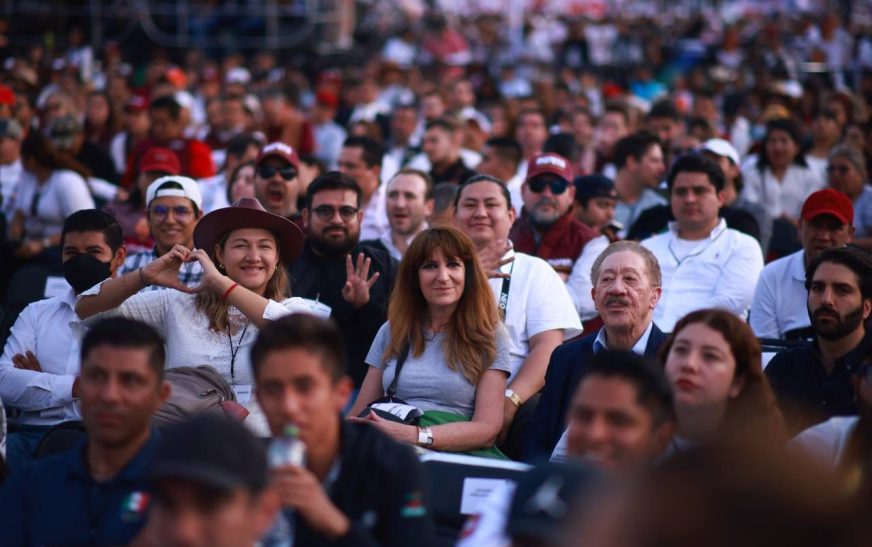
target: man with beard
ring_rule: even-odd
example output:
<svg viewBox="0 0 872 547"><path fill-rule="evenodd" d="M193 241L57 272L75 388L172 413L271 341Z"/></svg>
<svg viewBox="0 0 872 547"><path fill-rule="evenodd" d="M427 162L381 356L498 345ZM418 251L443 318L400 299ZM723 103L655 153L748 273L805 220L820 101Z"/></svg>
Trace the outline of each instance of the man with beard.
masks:
<svg viewBox="0 0 872 547"><path fill-rule="evenodd" d="M799 339L807 340L815 336L806 307L808 296L806 285L806 273L811 262L825 250L850 244L855 232L853 204L846 194L833 189L824 189L813 193L807 198L802 207L799 225L799 233L802 249L772 262L765 266L761 273L751 305L749 323L755 334L762 338Z"/></svg>
<svg viewBox="0 0 872 547"><path fill-rule="evenodd" d="M329 172L316 178L308 187L306 193L306 206L302 213L302 219L307 237L302 255L290 267L293 295L317 301L326 314L335 321L342 331L347 350L347 369L358 389L366 373L364 359L380 326L386 321L387 306L398 264L385 250L359 245L362 218L360 186L350 177L338 172Z"/></svg>
<svg viewBox="0 0 872 547"><path fill-rule="evenodd" d="M254 182L255 196L268 211L282 216L300 224L300 214L297 209L297 199L300 191L299 168L299 159L296 151L291 147L281 142L274 142L265 146L260 152L256 161Z"/></svg>
<svg viewBox="0 0 872 547"><path fill-rule="evenodd" d="M856 414L857 410L851 377L857 369L870 344L866 332L865 324L872 312L872 256L851 246L826 250L812 262L807 271L806 284L808 293L807 308L816 337L809 345L779 352L765 370L778 400L789 433L795 433L834 416Z"/></svg>
<svg viewBox="0 0 872 547"><path fill-rule="evenodd" d="M432 178L425 172L409 168L404 168L391 178L387 185L387 212L390 229L378 239L362 242L367 245L384 249L399 262L412 240L421 232L429 227L427 221L432 213L434 203Z"/></svg>
<svg viewBox="0 0 872 547"><path fill-rule="evenodd" d="M571 165L567 159L554 153L534 155L529 161L527 178L522 187L524 208L520 217L513 225L509 236L517 251L536 256L548 262L566 282L573 266L587 242L599 235L596 231L578 221L570 212L575 195L575 187L572 183L573 177Z"/></svg>

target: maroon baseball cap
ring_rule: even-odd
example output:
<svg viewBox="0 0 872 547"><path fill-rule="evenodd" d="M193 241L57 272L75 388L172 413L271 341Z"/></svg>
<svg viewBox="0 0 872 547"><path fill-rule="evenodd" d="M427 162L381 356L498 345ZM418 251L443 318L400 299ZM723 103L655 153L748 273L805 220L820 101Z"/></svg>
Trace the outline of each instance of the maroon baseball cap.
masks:
<svg viewBox="0 0 872 547"><path fill-rule="evenodd" d="M572 182L573 178L573 171L569 161L564 157L554 153L547 153L534 156L528 162L527 181L544 174L553 174L563 179L567 182Z"/></svg>
<svg viewBox="0 0 872 547"><path fill-rule="evenodd" d="M297 152L290 146L281 142L274 142L269 144L268 144L261 149L256 161L256 165L260 165L267 157L278 157L283 159L296 168L299 168L299 160Z"/></svg>
<svg viewBox="0 0 872 547"><path fill-rule="evenodd" d="M846 225L853 225L854 215L854 210L852 202L845 193L831 188L827 188L813 193L807 198L803 205L801 213L801 217L805 222L821 215L828 214L834 216Z"/></svg>
<svg viewBox="0 0 872 547"><path fill-rule="evenodd" d="M143 112L147 110L149 106L148 100L144 97L140 95L132 95L128 100L124 107L124 110L129 113L136 113Z"/></svg>
<svg viewBox="0 0 872 547"><path fill-rule="evenodd" d="M149 172L161 172L170 175L179 175L181 170L180 162L175 152L167 148L159 147L152 147L147 150L140 161L140 172L144 173Z"/></svg>

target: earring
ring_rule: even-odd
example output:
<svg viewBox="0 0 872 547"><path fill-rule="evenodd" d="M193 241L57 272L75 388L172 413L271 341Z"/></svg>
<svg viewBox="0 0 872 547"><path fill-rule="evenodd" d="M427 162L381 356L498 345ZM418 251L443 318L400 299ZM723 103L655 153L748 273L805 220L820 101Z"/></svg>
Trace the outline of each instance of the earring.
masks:
<svg viewBox="0 0 872 547"><path fill-rule="evenodd" d="M217 267L220 271L224 271L225 267L226 266L222 265L224 264L219 262L217 266Z"/></svg>

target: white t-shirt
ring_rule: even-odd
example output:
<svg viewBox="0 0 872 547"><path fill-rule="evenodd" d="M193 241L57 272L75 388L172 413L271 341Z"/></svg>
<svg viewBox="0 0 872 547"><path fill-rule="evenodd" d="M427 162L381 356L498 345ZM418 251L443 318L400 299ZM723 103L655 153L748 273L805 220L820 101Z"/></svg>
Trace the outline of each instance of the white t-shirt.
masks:
<svg viewBox="0 0 872 547"><path fill-rule="evenodd" d="M514 260L501 268L501 272L510 274L510 279L505 322L510 338L510 358L512 374L510 382L530 352L529 340L535 335L545 331L557 329L563 330L564 341L573 338L582 333L582 326L572 301L564 283L550 265L542 259L522 253L514 253ZM495 298L499 302L504 280L500 278L494 278L489 280Z"/></svg>
<svg viewBox="0 0 872 547"><path fill-rule="evenodd" d="M582 321L586 321L595 318L598 314L595 308L591 292L593 285L591 277L591 267L601 253L609 246L609 239L605 236L599 236L589 241L584 247L581 254L574 264L566 285L568 291L575 307Z"/></svg>
<svg viewBox="0 0 872 547"><path fill-rule="evenodd" d="M86 181L78 173L68 170L55 170L41 187L33 174L27 171L23 171L14 202L13 209L23 212L25 219L25 234L28 239L36 239L56 235L61 233L64 220L71 214L79 210L96 208ZM36 202L36 215L30 215L36 194L40 194Z"/></svg>
<svg viewBox="0 0 872 547"><path fill-rule="evenodd" d="M789 443L789 447L800 449L828 468L833 469L840 465L849 440L855 429L859 420L859 416L838 416L805 430L792 439Z"/></svg>
<svg viewBox="0 0 872 547"><path fill-rule="evenodd" d="M741 195L750 201L762 204L774 219L787 215L796 219L800 217L802 206L807 197L812 193L823 188L826 183L826 179L821 179L817 173L810 168L793 164L788 167L781 182L776 179L769 168L765 168L762 173L757 167L756 162L746 162L745 167L742 171L745 185Z"/></svg>

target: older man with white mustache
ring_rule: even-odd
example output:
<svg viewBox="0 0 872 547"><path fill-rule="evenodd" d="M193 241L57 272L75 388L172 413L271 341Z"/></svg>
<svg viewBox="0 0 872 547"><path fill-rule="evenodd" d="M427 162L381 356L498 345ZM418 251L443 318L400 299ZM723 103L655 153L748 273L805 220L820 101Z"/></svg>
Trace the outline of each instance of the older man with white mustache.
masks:
<svg viewBox="0 0 872 547"><path fill-rule="evenodd" d="M592 293L594 304L605 325L596 333L560 346L552 353L545 378L545 384L530 430L526 459L533 460L549 456L566 428L565 420L570 402L585 368L593 355L606 349L630 351L653 358L667 337L653 322L653 312L660 299L662 278L658 261L651 251L633 241L620 241L610 245L597 257L591 269Z"/></svg>

